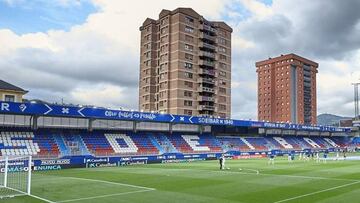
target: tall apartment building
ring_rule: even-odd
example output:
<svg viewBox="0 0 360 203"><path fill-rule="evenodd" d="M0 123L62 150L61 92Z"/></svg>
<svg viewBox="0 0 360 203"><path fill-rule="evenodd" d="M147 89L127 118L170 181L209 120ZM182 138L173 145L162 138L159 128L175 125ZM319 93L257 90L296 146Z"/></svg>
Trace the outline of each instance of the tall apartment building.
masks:
<svg viewBox="0 0 360 203"><path fill-rule="evenodd" d="M166 10L162 10L158 20L147 18L140 28L141 33L139 97L139 109L147 112L151 111L183 115L212 116L225 118L229 118L231 113L231 38L232 28L223 22L219 22L209 21L190 8L179 8L172 11Z"/></svg>
<svg viewBox="0 0 360 203"><path fill-rule="evenodd" d="M316 124L317 120L316 89L316 76L318 65L317 63L294 54L287 54L274 58L270 58L267 60L256 62L256 70L258 74L258 119L275 122L288 122L302 124Z"/></svg>

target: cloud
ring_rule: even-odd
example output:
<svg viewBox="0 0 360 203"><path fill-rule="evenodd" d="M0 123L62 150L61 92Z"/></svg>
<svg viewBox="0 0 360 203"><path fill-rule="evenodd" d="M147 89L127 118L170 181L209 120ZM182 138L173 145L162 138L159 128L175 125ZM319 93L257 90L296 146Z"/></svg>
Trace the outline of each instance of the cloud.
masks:
<svg viewBox="0 0 360 203"><path fill-rule="evenodd" d="M318 0L304 2L300 0L287 1L283 0L274 0L271 6L266 5L258 1L250 1L244 0L240 1L250 13L249 18L241 19L231 18L230 24L234 27L233 60L233 80L242 83L232 93L234 114L253 115L252 118L256 118L256 99L257 92L249 88L249 84L256 84L255 62L269 57L273 57L288 53L295 53L315 61L319 63L318 84L318 113L333 113L351 116L353 109L353 90L349 82L351 73L360 70L359 62L360 40L360 13L356 11L360 6L360 2L355 0L345 1L336 0L331 2ZM237 38L244 42L239 44ZM249 101L248 97L255 99Z"/></svg>

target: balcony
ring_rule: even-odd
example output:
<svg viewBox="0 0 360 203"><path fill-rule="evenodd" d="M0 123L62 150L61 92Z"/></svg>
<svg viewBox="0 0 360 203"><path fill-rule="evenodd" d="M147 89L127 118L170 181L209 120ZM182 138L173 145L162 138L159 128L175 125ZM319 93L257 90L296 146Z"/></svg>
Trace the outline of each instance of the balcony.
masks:
<svg viewBox="0 0 360 203"><path fill-rule="evenodd" d="M215 42L216 38L215 36L212 36L203 32L200 33L200 38L204 39L208 39L209 40Z"/></svg>
<svg viewBox="0 0 360 203"><path fill-rule="evenodd" d="M210 102L214 102L214 98L212 97L203 96L199 96L197 97L198 101L205 101Z"/></svg>
<svg viewBox="0 0 360 203"><path fill-rule="evenodd" d="M199 47L207 49L214 51L216 50L216 46L211 44L206 43L201 41L199 44Z"/></svg>
<svg viewBox="0 0 360 203"><path fill-rule="evenodd" d="M215 68L215 63L211 61L204 60L200 60L199 63L199 65L201 65L210 67Z"/></svg>
<svg viewBox="0 0 360 203"><path fill-rule="evenodd" d="M199 74L204 75L209 75L215 77L215 71L213 70L200 69L200 70Z"/></svg>
<svg viewBox="0 0 360 203"><path fill-rule="evenodd" d="M200 30L201 29L215 33L216 33L216 29L208 25L203 24L200 26Z"/></svg>
<svg viewBox="0 0 360 203"><path fill-rule="evenodd" d="M199 105L197 108L197 110L213 111L215 110L215 107L214 106L204 105Z"/></svg>
<svg viewBox="0 0 360 203"><path fill-rule="evenodd" d="M213 85L215 84L215 80L210 78L198 78L197 82L200 83L205 83Z"/></svg>
<svg viewBox="0 0 360 203"><path fill-rule="evenodd" d="M210 58L215 59L215 54L210 52L202 51L201 50L199 55L202 56L204 56Z"/></svg>
<svg viewBox="0 0 360 203"><path fill-rule="evenodd" d="M198 92L202 92L215 93L215 89L214 88L204 87L201 86L198 88Z"/></svg>

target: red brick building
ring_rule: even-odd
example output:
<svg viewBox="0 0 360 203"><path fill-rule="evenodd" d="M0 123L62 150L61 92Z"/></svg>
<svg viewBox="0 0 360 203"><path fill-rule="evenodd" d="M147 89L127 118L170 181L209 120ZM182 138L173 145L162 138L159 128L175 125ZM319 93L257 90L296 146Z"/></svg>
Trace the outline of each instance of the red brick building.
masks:
<svg viewBox="0 0 360 203"><path fill-rule="evenodd" d="M287 54L278 57L256 62L256 66L258 75L258 119L274 122L287 122L303 124L316 124L317 111L316 98L316 76L318 65L316 62L310 60L294 54Z"/></svg>

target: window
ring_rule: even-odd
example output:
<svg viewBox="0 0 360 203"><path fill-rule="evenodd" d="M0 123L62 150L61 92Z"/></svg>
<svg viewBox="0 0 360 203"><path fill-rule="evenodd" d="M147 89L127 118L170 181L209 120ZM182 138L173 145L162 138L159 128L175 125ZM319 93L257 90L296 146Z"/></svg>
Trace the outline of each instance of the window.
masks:
<svg viewBox="0 0 360 203"><path fill-rule="evenodd" d="M167 37L169 36L163 36L165 37L161 37L160 41L162 42L160 43L164 43L167 42Z"/></svg>
<svg viewBox="0 0 360 203"><path fill-rule="evenodd" d="M185 62L185 64L184 65L186 69L192 69L193 68L193 64Z"/></svg>
<svg viewBox="0 0 360 203"><path fill-rule="evenodd" d="M184 74L186 78L193 78L193 74L188 72L185 72Z"/></svg>
<svg viewBox="0 0 360 203"><path fill-rule="evenodd" d="M184 91L184 96L187 97L192 97L192 92L190 91Z"/></svg>
<svg viewBox="0 0 360 203"><path fill-rule="evenodd" d="M186 26L185 27L185 32L192 33L194 33L194 29L192 27Z"/></svg>
<svg viewBox="0 0 360 203"><path fill-rule="evenodd" d="M219 64L222 69L226 69L227 67L227 65L223 63L219 63Z"/></svg>
<svg viewBox="0 0 360 203"><path fill-rule="evenodd" d="M226 88L223 88L219 87L219 91L220 93L224 93L225 95L226 91Z"/></svg>
<svg viewBox="0 0 360 203"><path fill-rule="evenodd" d="M186 53L185 54L185 59L192 61L193 59L193 55Z"/></svg>
<svg viewBox="0 0 360 203"><path fill-rule="evenodd" d="M186 81L185 80L184 85L188 87L193 88L193 83L191 82Z"/></svg>
<svg viewBox="0 0 360 203"><path fill-rule="evenodd" d="M193 24L194 23L194 19L188 16L185 16L185 22L188 23Z"/></svg>
<svg viewBox="0 0 360 203"><path fill-rule="evenodd" d="M224 55L220 54L220 60L226 61L227 57Z"/></svg>
<svg viewBox="0 0 360 203"><path fill-rule="evenodd" d="M189 51L193 51L193 46L188 44L185 44L185 50Z"/></svg>
<svg viewBox="0 0 360 203"><path fill-rule="evenodd" d="M226 82L223 80L219 80L219 84L222 85L226 85Z"/></svg>
<svg viewBox="0 0 360 203"><path fill-rule="evenodd" d="M184 106L192 106L192 101L188 100L184 100Z"/></svg>
<svg viewBox="0 0 360 203"><path fill-rule="evenodd" d="M219 43L223 45L226 45L226 40L222 38L219 38Z"/></svg>
<svg viewBox="0 0 360 203"><path fill-rule="evenodd" d="M219 75L225 77L226 77L226 72L222 71L219 71Z"/></svg>
<svg viewBox="0 0 360 203"><path fill-rule="evenodd" d="M219 105L219 109L223 111L226 110L226 105Z"/></svg>
<svg viewBox="0 0 360 203"><path fill-rule="evenodd" d="M222 47L219 47L219 51L225 53L226 53L226 48Z"/></svg>
<svg viewBox="0 0 360 203"><path fill-rule="evenodd" d="M192 115L192 110L189 110L185 109L184 112L185 115Z"/></svg>
<svg viewBox="0 0 360 203"><path fill-rule="evenodd" d="M8 102L15 102L15 96L13 95L5 95L5 101Z"/></svg>
<svg viewBox="0 0 360 203"><path fill-rule="evenodd" d="M193 42L194 41L194 37L187 35L185 35L185 41L189 42Z"/></svg>
<svg viewBox="0 0 360 203"><path fill-rule="evenodd" d="M167 27L161 28L161 34L165 34L167 32L167 28L169 27L165 26Z"/></svg>

